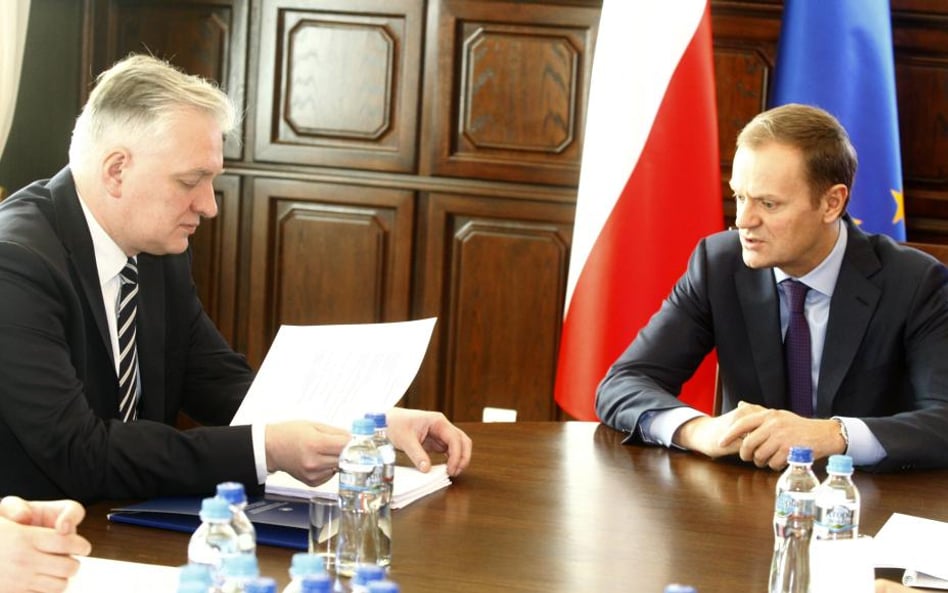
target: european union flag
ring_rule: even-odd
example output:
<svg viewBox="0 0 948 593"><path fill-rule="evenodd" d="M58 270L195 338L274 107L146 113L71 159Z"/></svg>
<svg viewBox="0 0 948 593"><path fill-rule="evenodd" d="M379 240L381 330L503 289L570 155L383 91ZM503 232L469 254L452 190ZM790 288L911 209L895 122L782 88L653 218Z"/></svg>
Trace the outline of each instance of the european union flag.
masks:
<svg viewBox="0 0 948 593"><path fill-rule="evenodd" d="M859 165L848 210L865 231L886 234L898 240L905 240L904 210L890 11L889 0L785 0L772 104L804 103L821 107L836 116L848 131L859 157Z"/></svg>

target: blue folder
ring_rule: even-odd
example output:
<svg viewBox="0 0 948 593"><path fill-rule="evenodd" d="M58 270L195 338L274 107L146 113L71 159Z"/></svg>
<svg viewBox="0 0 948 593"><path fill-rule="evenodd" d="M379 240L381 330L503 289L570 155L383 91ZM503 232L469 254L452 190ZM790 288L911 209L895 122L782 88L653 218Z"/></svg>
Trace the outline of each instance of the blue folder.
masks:
<svg viewBox="0 0 948 593"><path fill-rule="evenodd" d="M262 497L250 497L246 511L255 528L258 543L302 550L308 550L309 514L309 502L304 500L285 500ZM199 514L202 497L161 497L114 509L108 515L109 521L192 533L200 524Z"/></svg>

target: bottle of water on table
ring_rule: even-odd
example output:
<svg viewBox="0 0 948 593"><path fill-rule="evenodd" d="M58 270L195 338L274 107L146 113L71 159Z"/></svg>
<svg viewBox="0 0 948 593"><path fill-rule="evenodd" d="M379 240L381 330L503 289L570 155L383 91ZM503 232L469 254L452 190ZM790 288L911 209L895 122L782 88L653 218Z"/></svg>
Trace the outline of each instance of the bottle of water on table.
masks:
<svg viewBox="0 0 948 593"><path fill-rule="evenodd" d="M225 499L230 503L232 514L232 525L238 537L238 546L241 553L255 554L256 548L256 535L254 526L246 513L247 499L243 484L236 482L226 482L218 484L216 492L218 496Z"/></svg>
<svg viewBox="0 0 948 593"><path fill-rule="evenodd" d="M337 552L336 573L351 578L359 564L378 564L380 549L380 531L378 525L379 511L384 495L382 480L383 468L382 460L374 441L375 424L371 419L361 418L352 423L352 438L340 454L338 480L338 495L340 511L340 526L337 538Z"/></svg>
<svg viewBox="0 0 948 593"><path fill-rule="evenodd" d="M775 542L769 581L769 593L807 593L809 589L809 543L812 532L815 512L815 492L820 484L812 469L813 453L809 447L791 447L788 459L789 466L777 481L773 523L774 523Z"/></svg>
<svg viewBox="0 0 948 593"><path fill-rule="evenodd" d="M860 517L860 494L852 479L853 469L853 459L846 455L831 455L828 461L827 468L828 476L818 489L816 495L816 519L814 527L814 539L826 540L851 539L858 537L858 529Z"/></svg>
<svg viewBox="0 0 948 593"><path fill-rule="evenodd" d="M380 547L378 565L388 567L391 563L391 549L392 533L391 504L393 495L396 454L394 446L387 434L387 421L385 413L369 413L364 416L375 421L375 431L373 439L381 457L383 468L382 478L383 484L383 498L379 510Z"/></svg>
<svg viewBox="0 0 948 593"><path fill-rule="evenodd" d="M202 522L191 536L188 547L188 563L209 565L215 584L220 584L220 568L224 557L231 556L239 553L237 535L231 524L232 515L228 501L218 497L203 499L200 512L200 518Z"/></svg>

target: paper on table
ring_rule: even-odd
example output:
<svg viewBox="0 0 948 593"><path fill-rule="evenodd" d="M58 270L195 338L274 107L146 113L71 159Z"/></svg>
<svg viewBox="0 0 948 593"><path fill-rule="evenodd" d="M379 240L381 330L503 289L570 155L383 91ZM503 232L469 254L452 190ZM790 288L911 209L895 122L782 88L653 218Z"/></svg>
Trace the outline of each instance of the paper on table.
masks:
<svg viewBox="0 0 948 593"><path fill-rule="evenodd" d="M940 579L948 579L948 562L945 557L943 547L948 540L948 523L894 512L875 536L874 557L876 567L904 568Z"/></svg>
<svg viewBox="0 0 948 593"><path fill-rule="evenodd" d="M179 568L175 567L104 559L92 557L79 557L80 567L65 589L65 593L127 593L131 591L138 593L165 593L177 590L179 575Z"/></svg>
<svg viewBox="0 0 948 593"><path fill-rule="evenodd" d="M249 390L230 424L236 425L297 419L308 419L346 429L350 428L352 421L367 412L384 411L395 405L410 385L418 371L428 346L436 319L429 318L415 321L363 324L306 326L281 326Z"/></svg>
<svg viewBox="0 0 948 593"><path fill-rule="evenodd" d="M428 473L423 473L413 467L395 466L392 508L399 509L433 492L449 486L451 482L444 464L433 465ZM266 483L266 492L270 494L298 498L318 497L328 499L336 499L338 490L338 479L335 475L328 481L316 487L310 487L284 472L277 472L268 476Z"/></svg>

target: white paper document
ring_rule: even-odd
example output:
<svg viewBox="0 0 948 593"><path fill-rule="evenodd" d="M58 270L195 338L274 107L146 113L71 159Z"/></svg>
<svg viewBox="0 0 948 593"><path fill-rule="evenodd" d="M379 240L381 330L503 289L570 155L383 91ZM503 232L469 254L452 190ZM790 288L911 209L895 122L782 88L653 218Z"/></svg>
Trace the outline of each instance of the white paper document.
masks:
<svg viewBox="0 0 948 593"><path fill-rule="evenodd" d="M423 473L413 467L396 466L393 485L392 501L391 505L392 509L399 509L433 492L449 486L451 482L444 464L433 465L428 473ZM316 487L310 487L284 472L277 472L268 476L266 483L266 493L304 499L316 497L332 500L337 497L338 487L338 476L334 475L330 480Z"/></svg>
<svg viewBox="0 0 948 593"><path fill-rule="evenodd" d="M899 513L893 513L876 535L874 548L875 566L881 567L906 569L906 576L902 579L908 584L917 586L934 587L948 589L948 558L945 554L945 545L948 541L948 523Z"/></svg>
<svg viewBox="0 0 948 593"><path fill-rule="evenodd" d="M352 421L368 412L383 412L394 406L403 396L416 375L426 352L436 319L430 318L415 321L363 324L308 326L281 326L251 386L231 424L240 425L263 422L267 423L298 419L307 419L349 430Z"/></svg>
<svg viewBox="0 0 948 593"><path fill-rule="evenodd" d="M180 568L176 567L112 560L90 557L79 557L80 566L76 575L69 582L64 593L167 593L177 590Z"/></svg>

